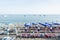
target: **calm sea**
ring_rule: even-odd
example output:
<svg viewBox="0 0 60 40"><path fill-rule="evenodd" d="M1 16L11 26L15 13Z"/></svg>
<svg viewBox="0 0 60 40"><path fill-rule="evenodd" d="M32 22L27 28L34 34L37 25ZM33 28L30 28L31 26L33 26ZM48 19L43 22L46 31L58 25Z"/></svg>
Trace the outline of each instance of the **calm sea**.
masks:
<svg viewBox="0 0 60 40"><path fill-rule="evenodd" d="M60 15L34 15L36 14L30 15L26 15L14 14L2 14L4 15L0 15L0 23L4 23L8 24L9 23L25 23L30 22L30 23L34 22L38 23L39 22L43 23L46 22L52 23L53 22L60 22Z"/></svg>

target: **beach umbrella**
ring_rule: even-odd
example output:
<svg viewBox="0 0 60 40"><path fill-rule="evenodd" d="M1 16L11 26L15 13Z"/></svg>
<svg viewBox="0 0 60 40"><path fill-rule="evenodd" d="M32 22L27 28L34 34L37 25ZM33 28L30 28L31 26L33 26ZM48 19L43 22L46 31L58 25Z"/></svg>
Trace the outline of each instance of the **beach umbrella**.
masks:
<svg viewBox="0 0 60 40"><path fill-rule="evenodd" d="M34 36L36 39L39 35L40 34L34 34Z"/></svg>
<svg viewBox="0 0 60 40"><path fill-rule="evenodd" d="M50 36L47 34L45 34L45 37L48 38Z"/></svg>
<svg viewBox="0 0 60 40"><path fill-rule="evenodd" d="M44 38L44 34L40 34L40 38Z"/></svg>
<svg viewBox="0 0 60 40"><path fill-rule="evenodd" d="M52 22L52 26L55 27L59 27L60 25L60 23L54 22Z"/></svg>
<svg viewBox="0 0 60 40"><path fill-rule="evenodd" d="M32 27L33 27L37 28L37 26L38 28L37 23L32 23Z"/></svg>
<svg viewBox="0 0 60 40"><path fill-rule="evenodd" d="M30 34L27 34L28 39L30 36Z"/></svg>
<svg viewBox="0 0 60 40"><path fill-rule="evenodd" d="M46 22L45 25L48 27L52 27L52 24Z"/></svg>
<svg viewBox="0 0 60 40"><path fill-rule="evenodd" d="M31 23L25 23L24 26L27 27L31 27Z"/></svg>
<svg viewBox="0 0 60 40"><path fill-rule="evenodd" d="M36 25L38 24L33 22L32 25Z"/></svg>
<svg viewBox="0 0 60 40"><path fill-rule="evenodd" d="M60 25L59 23L53 23L53 25Z"/></svg>
<svg viewBox="0 0 60 40"><path fill-rule="evenodd" d="M21 35L23 36L21 37L25 37L25 33Z"/></svg>
<svg viewBox="0 0 60 40"><path fill-rule="evenodd" d="M42 26L42 23L38 23L41 24Z"/></svg>
<svg viewBox="0 0 60 40"><path fill-rule="evenodd" d="M42 23L38 23L41 25L46 26L46 25Z"/></svg>
<svg viewBox="0 0 60 40"><path fill-rule="evenodd" d="M52 31L52 24L48 23L45 23L45 24L49 29L50 27L50 31Z"/></svg>
<svg viewBox="0 0 60 40"><path fill-rule="evenodd" d="M49 38L54 37L55 37L55 34L49 33L51 34L45 34L46 37L51 37Z"/></svg>

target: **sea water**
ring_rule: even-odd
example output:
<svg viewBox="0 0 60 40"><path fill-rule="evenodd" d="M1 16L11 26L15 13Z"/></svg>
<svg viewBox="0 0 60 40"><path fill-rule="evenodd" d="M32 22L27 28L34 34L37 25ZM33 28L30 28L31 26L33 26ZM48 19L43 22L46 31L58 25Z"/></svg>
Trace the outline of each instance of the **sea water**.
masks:
<svg viewBox="0 0 60 40"><path fill-rule="evenodd" d="M0 15L0 23L7 23L5 24L14 23L33 23L31 22L39 23L39 22L43 23L48 22L49 23L56 22L60 22L60 15L38 15L32 14L34 15L30 15L24 14L26 15L16 14L2 14L4 15Z"/></svg>

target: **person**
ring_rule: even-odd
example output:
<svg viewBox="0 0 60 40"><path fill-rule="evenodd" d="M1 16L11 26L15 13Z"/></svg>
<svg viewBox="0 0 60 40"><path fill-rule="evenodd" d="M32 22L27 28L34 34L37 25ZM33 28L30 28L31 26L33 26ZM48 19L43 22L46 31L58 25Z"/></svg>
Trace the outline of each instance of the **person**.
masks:
<svg viewBox="0 0 60 40"><path fill-rule="evenodd" d="M40 30L39 26L37 30L38 30L39 33Z"/></svg>
<svg viewBox="0 0 60 40"><path fill-rule="evenodd" d="M26 27L25 28L25 32L26 32L30 31L28 29L30 28Z"/></svg>
<svg viewBox="0 0 60 40"><path fill-rule="evenodd" d="M50 29L51 33L53 29L52 28L51 26Z"/></svg>
<svg viewBox="0 0 60 40"><path fill-rule="evenodd" d="M28 32L27 28L26 30L25 28L25 32Z"/></svg>

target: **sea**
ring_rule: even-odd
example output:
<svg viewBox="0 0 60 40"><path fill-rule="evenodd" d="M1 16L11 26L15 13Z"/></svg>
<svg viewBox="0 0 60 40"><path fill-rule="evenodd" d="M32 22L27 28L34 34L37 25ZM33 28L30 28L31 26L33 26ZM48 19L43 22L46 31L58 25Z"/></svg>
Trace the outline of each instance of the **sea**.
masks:
<svg viewBox="0 0 60 40"><path fill-rule="evenodd" d="M42 15L30 14L31 15L27 14L1 14L0 17L0 23L6 23L4 24L15 23L30 23L34 22L35 23L40 23L38 22L43 23L48 22L49 23L56 22L60 23L60 15Z"/></svg>

